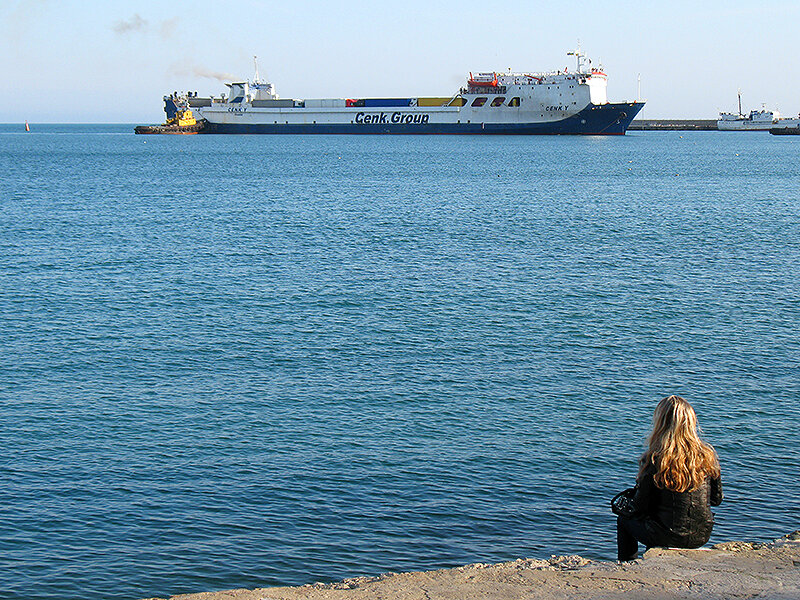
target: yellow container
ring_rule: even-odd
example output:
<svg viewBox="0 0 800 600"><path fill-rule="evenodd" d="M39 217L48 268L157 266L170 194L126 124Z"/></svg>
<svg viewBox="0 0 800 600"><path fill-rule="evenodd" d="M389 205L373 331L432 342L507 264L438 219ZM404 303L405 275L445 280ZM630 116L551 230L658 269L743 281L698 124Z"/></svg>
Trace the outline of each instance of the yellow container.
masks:
<svg viewBox="0 0 800 600"><path fill-rule="evenodd" d="M417 98L417 106L424 107L444 106L448 104L452 98L450 97L429 97L425 98Z"/></svg>

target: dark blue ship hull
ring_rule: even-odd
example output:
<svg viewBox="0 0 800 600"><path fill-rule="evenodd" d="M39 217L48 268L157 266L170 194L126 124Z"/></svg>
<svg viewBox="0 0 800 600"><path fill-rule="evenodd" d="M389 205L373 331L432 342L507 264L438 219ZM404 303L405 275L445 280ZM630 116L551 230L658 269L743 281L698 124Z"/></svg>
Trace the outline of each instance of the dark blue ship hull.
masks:
<svg viewBox="0 0 800 600"><path fill-rule="evenodd" d="M644 102L632 102L597 105L591 105L571 117L558 121L531 123L496 124L490 123L388 123L306 124L226 124L208 123L201 133L238 134L445 134L494 135L624 135L631 122L643 106Z"/></svg>

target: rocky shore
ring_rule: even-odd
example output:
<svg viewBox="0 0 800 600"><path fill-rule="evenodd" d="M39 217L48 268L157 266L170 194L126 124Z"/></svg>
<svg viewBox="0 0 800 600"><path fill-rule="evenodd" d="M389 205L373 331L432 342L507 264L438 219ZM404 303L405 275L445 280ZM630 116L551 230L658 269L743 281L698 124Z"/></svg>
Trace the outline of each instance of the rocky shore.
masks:
<svg viewBox="0 0 800 600"><path fill-rule="evenodd" d="M614 562L591 561L578 556L554 556L547 560L524 559L498 564L475 564L437 571L387 574L377 577L360 577L329 584L312 584L295 587L276 587L251 590L243 589L172 596L170 600L510 600L612 600L735 599L800 600L800 530L769 543L737 542L720 543L708 549L688 550L654 548L646 552L642 559L621 565Z"/></svg>

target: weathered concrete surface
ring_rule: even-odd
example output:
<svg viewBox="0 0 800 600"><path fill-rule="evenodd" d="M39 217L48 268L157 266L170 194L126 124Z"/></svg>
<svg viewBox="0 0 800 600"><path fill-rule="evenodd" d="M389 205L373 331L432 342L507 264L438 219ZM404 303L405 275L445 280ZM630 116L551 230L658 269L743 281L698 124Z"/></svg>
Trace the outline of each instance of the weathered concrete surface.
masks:
<svg viewBox="0 0 800 600"><path fill-rule="evenodd" d="M525 559L492 565L478 564L438 571L390 574L372 578L354 578L331 584L316 584L297 587L279 587L250 590L244 589L174 596L171 600L515 600L622 600L733 599L800 600L800 530L770 543L730 542L699 550L651 549L640 560L620 565L613 562L594 562L575 556L539 560Z"/></svg>

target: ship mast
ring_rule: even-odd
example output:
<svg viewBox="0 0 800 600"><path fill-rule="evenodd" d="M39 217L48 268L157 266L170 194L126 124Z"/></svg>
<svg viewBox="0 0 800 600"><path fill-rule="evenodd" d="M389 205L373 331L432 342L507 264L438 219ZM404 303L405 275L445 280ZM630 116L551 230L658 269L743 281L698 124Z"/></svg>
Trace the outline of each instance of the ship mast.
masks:
<svg viewBox="0 0 800 600"><path fill-rule="evenodd" d="M739 88L737 93L738 99L738 112L739 116L744 116L742 112L741 93L741 89Z"/></svg>
<svg viewBox="0 0 800 600"><path fill-rule="evenodd" d="M586 54L581 51L580 45L580 41L578 39L578 45L576 50L567 52L567 56L575 56L577 64L577 73L583 73L584 61Z"/></svg>
<svg viewBox="0 0 800 600"><path fill-rule="evenodd" d="M255 70L254 77L254 83L259 83L259 77L257 60L257 56L254 55L254 66Z"/></svg>

